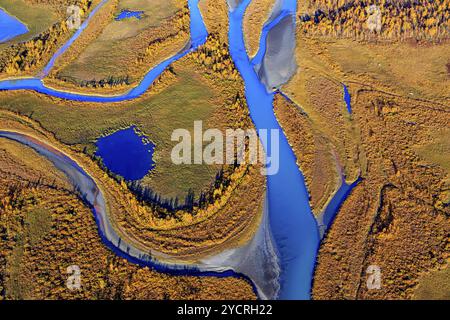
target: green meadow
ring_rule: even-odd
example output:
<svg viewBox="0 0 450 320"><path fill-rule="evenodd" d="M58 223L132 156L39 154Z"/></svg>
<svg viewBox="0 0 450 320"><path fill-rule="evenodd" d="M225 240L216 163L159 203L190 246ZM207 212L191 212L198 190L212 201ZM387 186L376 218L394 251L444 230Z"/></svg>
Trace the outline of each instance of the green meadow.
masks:
<svg viewBox="0 0 450 320"><path fill-rule="evenodd" d="M135 124L156 146L154 156L156 167L142 182L165 197L178 197L183 199L191 187L193 191L198 192L208 186L213 182L218 169L210 166L202 165L173 165L170 156L171 151L176 142L171 142L172 131L179 128L187 129L193 132L193 125L195 120L204 120L204 127L221 125L216 123L220 117L214 116L215 111L223 107L223 102L219 95L203 81L200 75L187 68L181 66L173 68L177 74L176 80L157 94L148 94L138 99L127 102L108 104L97 104L75 103L53 99L29 91L13 92L0 92L0 108L11 110L29 117L37 121L47 130L53 133L57 139L64 143L93 154L96 150L95 143L98 138L102 136Z"/></svg>

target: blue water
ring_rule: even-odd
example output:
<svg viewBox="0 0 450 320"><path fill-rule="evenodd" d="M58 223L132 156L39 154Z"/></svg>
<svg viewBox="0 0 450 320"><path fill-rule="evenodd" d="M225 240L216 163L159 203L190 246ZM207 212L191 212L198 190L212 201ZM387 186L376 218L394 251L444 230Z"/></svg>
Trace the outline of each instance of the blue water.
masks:
<svg viewBox="0 0 450 320"><path fill-rule="evenodd" d="M124 10L120 12L120 14L114 19L117 21L119 21L124 19L128 19L134 17L138 19L141 19L144 13L144 11L138 11Z"/></svg>
<svg viewBox="0 0 450 320"><path fill-rule="evenodd" d="M88 17L81 25L79 29L77 29L71 38L53 55L51 59L41 72L39 75L40 80L41 79L48 75L48 74L53 66L57 58L63 54L75 41L81 34L86 28L91 20L98 11L108 0L104 0L98 4L91 12ZM1 90L1 85L0 88Z"/></svg>
<svg viewBox="0 0 450 320"><path fill-rule="evenodd" d="M28 27L16 18L8 14L7 12L0 8L0 43L8 41L20 35L28 32Z"/></svg>
<svg viewBox="0 0 450 320"><path fill-rule="evenodd" d="M351 101L351 96L346 85L342 83L344 95L344 100L346 104L347 110L349 114L352 114Z"/></svg>
<svg viewBox="0 0 450 320"><path fill-rule="evenodd" d="M244 13L251 0L245 0L229 15L230 24L229 39L231 55L239 71L245 82L246 95L251 117L257 129L280 129L279 151L280 155L280 170L278 174L267 177L269 214L270 225L279 256L281 270L279 299L310 299L311 284L320 237L317 224L309 206L309 198L304 179L296 163L296 159L274 115L272 104L274 95L266 91L265 87L260 81L246 52L243 36L242 21ZM296 0L284 0L283 8L289 8L290 12L295 13L296 7ZM266 153L271 154L272 147L270 141L265 145ZM267 31L272 25L268 24L264 28L262 36L267 35Z"/></svg>
<svg viewBox="0 0 450 320"><path fill-rule="evenodd" d="M155 147L151 142L146 144L143 141L143 137L137 134L134 127L130 127L130 128L118 131L110 135L98 139L96 144L98 148L96 154L101 157L105 166L114 173L120 175L127 181L140 180L154 167L154 162L152 158Z"/></svg>

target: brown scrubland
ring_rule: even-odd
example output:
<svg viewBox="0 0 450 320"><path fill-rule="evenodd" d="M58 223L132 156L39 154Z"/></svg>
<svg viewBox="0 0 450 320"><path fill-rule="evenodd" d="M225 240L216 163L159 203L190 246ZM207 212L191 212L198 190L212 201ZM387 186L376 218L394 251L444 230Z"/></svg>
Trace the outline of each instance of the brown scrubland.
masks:
<svg viewBox="0 0 450 320"><path fill-rule="evenodd" d="M162 274L147 268L138 267L117 256L106 248L100 240L92 213L67 187L65 181L60 182L46 166L46 160L36 154L27 159L37 158L33 166L20 167L15 164L24 160L21 154L14 153L17 149L26 154L34 152L27 148L2 139L0 146L2 162L9 166L0 168L0 192L2 200L0 204L0 234L3 240L0 249L0 299L167 299L253 299L254 295L251 285L244 280L233 278L185 277ZM79 266L81 274L81 290L70 290L66 285L68 279L67 268L74 265ZM5 160L3 153L11 158ZM44 181L53 181L48 186Z"/></svg>
<svg viewBox="0 0 450 320"><path fill-rule="evenodd" d="M305 177L306 184L309 191L311 208L317 216L322 212L330 197L337 189L340 184L340 170L336 155L331 143L327 139L325 135L320 134L318 130L300 107L289 101L280 95L276 95L274 102L275 113L281 125L296 156L298 165Z"/></svg>

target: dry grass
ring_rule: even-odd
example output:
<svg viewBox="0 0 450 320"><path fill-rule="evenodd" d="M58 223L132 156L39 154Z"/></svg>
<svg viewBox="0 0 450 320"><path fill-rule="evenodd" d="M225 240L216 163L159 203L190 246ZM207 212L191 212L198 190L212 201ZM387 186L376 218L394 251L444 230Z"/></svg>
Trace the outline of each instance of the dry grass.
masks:
<svg viewBox="0 0 450 320"><path fill-rule="evenodd" d="M251 58L256 54L259 48L259 43L263 26L267 20L272 8L276 2L273 0L255 0L250 3L246 10L243 22L244 38L248 54Z"/></svg>

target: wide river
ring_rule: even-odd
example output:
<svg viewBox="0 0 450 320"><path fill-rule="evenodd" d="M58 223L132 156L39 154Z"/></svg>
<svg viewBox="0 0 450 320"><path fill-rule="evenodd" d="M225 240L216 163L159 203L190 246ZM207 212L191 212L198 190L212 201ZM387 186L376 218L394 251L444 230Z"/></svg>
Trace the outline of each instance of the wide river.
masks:
<svg viewBox="0 0 450 320"><path fill-rule="evenodd" d="M250 111L250 115L257 129L279 130L280 134L279 142L280 168L279 173L267 177L267 196L269 224L279 262L279 290L276 296L270 297L281 299L309 299L317 253L320 242L319 228L310 208L309 197L302 174L296 163L296 158L274 114L272 104L275 93L268 93L255 72L254 66L245 49L242 29L244 12L252 0L245 0L229 11L229 39L231 56L245 83L246 98ZM157 270L174 274L181 274L215 276L243 276L252 280L250 276L238 274L232 271L222 272L213 272L186 265L161 263L121 239L109 222L103 196L92 178L75 162L51 147L20 134L2 131L0 136L20 142L34 149L49 159L68 176L72 182L81 192L83 199L92 207L102 240L111 250L135 263L151 266ZM198 7L198 0L188 0L191 17L191 45L189 49L170 58L149 71L139 85L125 94L112 96L87 95L62 91L46 87L40 78L7 80L0 82L0 90L32 90L45 94L69 100L104 102L120 101L133 99L143 94L151 84L169 65L205 43L207 36L207 31ZM262 33L261 47L255 59L260 61L265 53L265 40L269 30L283 18L290 14L295 20L296 0L279 0L282 9L278 15L267 22ZM74 40L72 38L52 59L50 66ZM266 151L269 155L273 147L269 141L265 144ZM328 215L332 217L340 205L332 204L333 212ZM84 28L95 14L91 14L83 24ZM45 74L50 69L46 67Z"/></svg>

